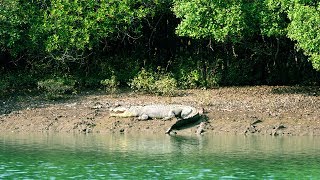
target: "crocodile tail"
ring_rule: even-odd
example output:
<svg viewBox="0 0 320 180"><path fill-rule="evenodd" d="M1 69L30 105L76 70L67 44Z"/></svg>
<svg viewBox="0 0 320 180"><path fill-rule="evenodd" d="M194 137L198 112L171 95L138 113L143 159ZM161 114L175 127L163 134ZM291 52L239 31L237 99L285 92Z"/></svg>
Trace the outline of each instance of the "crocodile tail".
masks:
<svg viewBox="0 0 320 180"><path fill-rule="evenodd" d="M166 134L170 134L171 130L172 132L172 127L171 127L164 133Z"/></svg>

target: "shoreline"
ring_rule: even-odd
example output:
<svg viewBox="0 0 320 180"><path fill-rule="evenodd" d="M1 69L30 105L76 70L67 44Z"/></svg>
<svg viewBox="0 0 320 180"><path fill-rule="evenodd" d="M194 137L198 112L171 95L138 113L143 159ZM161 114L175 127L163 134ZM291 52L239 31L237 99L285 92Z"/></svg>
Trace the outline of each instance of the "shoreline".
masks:
<svg viewBox="0 0 320 180"><path fill-rule="evenodd" d="M43 100L39 97L27 97L16 100L3 100L0 110L0 130L3 132L44 132L67 133L132 133L136 132L149 133L164 133L176 120L170 120L166 121L160 120L154 120L140 121L133 118L121 118L109 117L109 108L115 105L177 104L188 105L205 109L203 121L205 120L204 133L229 134L242 134L248 135L255 134L268 135L301 136L305 135L320 136L320 87L298 86L248 86L246 87L224 87L215 89L203 90L180 90L180 96L172 97L166 97L125 92L111 95L99 94L95 94L79 95L71 99L57 102ZM197 125L190 128L176 132L179 134L191 134L197 132Z"/></svg>

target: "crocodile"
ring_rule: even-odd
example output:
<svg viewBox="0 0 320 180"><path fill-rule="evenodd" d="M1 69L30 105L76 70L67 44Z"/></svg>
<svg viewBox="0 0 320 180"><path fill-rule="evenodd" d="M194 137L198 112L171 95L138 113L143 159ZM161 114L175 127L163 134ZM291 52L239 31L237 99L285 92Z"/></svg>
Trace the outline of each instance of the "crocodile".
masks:
<svg viewBox="0 0 320 180"><path fill-rule="evenodd" d="M178 118L184 119L189 118L194 116L199 112L194 107L182 105L178 105L170 104L171 105L153 104L155 105L135 106L128 106L130 107L121 106L114 108L110 108L110 116L121 117L139 117L137 118L141 120L154 119L152 118L167 120L175 117Z"/></svg>
<svg viewBox="0 0 320 180"><path fill-rule="evenodd" d="M168 134L173 130L178 130L183 126L187 124L189 124L198 120L200 116L199 111L195 108L191 106L182 105L174 104L167 105L159 104L153 104L155 105L135 106L128 106L130 107L121 106L113 108L110 108L110 116L117 117L138 117L139 120L155 119L159 119L168 120L173 118L177 118L179 120L169 128L166 132Z"/></svg>

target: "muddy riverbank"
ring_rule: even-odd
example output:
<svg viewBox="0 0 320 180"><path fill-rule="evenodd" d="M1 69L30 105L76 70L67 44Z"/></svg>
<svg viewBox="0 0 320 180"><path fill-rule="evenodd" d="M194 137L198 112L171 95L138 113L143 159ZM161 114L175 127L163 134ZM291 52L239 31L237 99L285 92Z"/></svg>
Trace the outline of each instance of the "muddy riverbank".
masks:
<svg viewBox="0 0 320 180"><path fill-rule="evenodd" d="M162 97L150 95L143 95L130 92L124 92L112 95L108 95L101 93L78 95L68 100L52 102L44 100L40 97L36 96L27 96L3 99L0 100L0 130L3 132L58 132L81 133L133 133L137 131L149 133L164 133L176 120L170 120L166 121L156 120L140 121L134 118L119 118L109 117L109 108L115 105L140 105L160 103L163 104L177 104L190 105L195 107L204 109L204 133L262 134L271 135L320 135L320 87L276 86L257 86L255 87L226 87L208 90L193 90L181 91L179 96L173 97ZM197 132L197 126L176 132L180 134Z"/></svg>

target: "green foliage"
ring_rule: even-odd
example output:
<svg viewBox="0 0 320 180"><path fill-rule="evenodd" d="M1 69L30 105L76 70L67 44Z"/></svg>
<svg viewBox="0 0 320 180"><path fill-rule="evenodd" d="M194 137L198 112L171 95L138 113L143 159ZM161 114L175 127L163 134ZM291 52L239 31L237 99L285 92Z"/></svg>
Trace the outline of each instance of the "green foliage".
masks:
<svg viewBox="0 0 320 180"><path fill-rule="evenodd" d="M35 27L39 25L41 20L39 17L41 17L41 9L37 7L41 1L32 1L6 0L1 0L0 3L0 46L2 50L9 52L11 56L16 57L20 55L24 52L25 54L38 53L40 44L35 44L33 40L37 31L33 31L36 29Z"/></svg>
<svg viewBox="0 0 320 180"><path fill-rule="evenodd" d="M265 0L263 1L259 1L255 2L256 8L255 6L255 10L258 15L259 22L258 22L260 27L261 35L265 35L269 37L275 36L279 37L280 36L285 36L287 32L288 21L287 12L287 11L291 5L291 0Z"/></svg>
<svg viewBox="0 0 320 180"><path fill-rule="evenodd" d="M0 78L0 97L4 95L5 93L6 95L6 93L9 88L9 83L5 80L1 80Z"/></svg>
<svg viewBox="0 0 320 180"><path fill-rule="evenodd" d="M156 81L156 74L152 72L147 71L144 69L142 69L131 81L129 84L129 86L133 89L137 91L140 91L150 93L154 92L154 85Z"/></svg>
<svg viewBox="0 0 320 180"><path fill-rule="evenodd" d="M48 79L41 81L38 82L38 88L44 91L46 97L49 99L55 100L56 99L63 98L67 97L67 94L71 94L76 93L76 91L75 87L76 81L70 77L65 76L63 77L57 77Z"/></svg>
<svg viewBox="0 0 320 180"><path fill-rule="evenodd" d="M162 95L172 96L176 94L177 87L177 83L175 79L173 78L171 74L161 72L157 73L155 73L151 71L147 71L143 69L130 81L129 85L133 90L141 92L149 93L153 93L157 94Z"/></svg>
<svg viewBox="0 0 320 180"><path fill-rule="evenodd" d="M117 40L118 38L122 38L130 34L131 37L139 34L142 27L140 23L141 19L145 17L149 12L151 10L143 4L141 0L136 1L126 0L119 1L115 0L102 1L90 0L83 0L69 1L53 0L47 12L44 13L44 16L42 30L48 35L45 43L46 51L57 56L57 60L63 60L67 58L71 59L79 56L77 52L81 52L89 50L100 44L101 40ZM67 53L68 56L61 56Z"/></svg>
<svg viewBox="0 0 320 180"><path fill-rule="evenodd" d="M314 68L320 71L320 25L319 27L320 21L320 3L318 3L317 6L313 6L298 4L289 12L289 15L291 22L288 28L288 37L289 37L297 42L297 47L303 50L306 55L309 56Z"/></svg>
<svg viewBox="0 0 320 180"><path fill-rule="evenodd" d="M240 42L245 35L250 37L259 33L262 35L273 36L286 36L286 28L288 24L287 19L287 11L292 4L291 0L265 0L259 1L229 0L225 1L215 0L211 1L207 0L194 0L190 1L186 0L174 0L174 5L173 10L178 18L181 18L181 21L177 28L177 35L195 38L208 39L212 39L218 42Z"/></svg>
<svg viewBox="0 0 320 180"><path fill-rule="evenodd" d="M0 96L10 95L11 93L20 92L26 91L29 92L35 88L36 88L37 84L37 77L29 71L28 70L24 71L19 70L21 71L7 72L2 74L1 72L0 75Z"/></svg>
<svg viewBox="0 0 320 180"><path fill-rule="evenodd" d="M137 39L141 37L142 23L147 16L153 16L159 8L163 8L166 2L162 2L147 0L136 0L138 1L126 0L119 1L113 0L104 0L100 1L92 0L77 0L73 1L63 0L54 0L50 1L36 0L31 1L9 0L0 0L0 50L7 52L12 56L16 58L23 57L23 61L27 60L30 65L36 66L44 61L49 68L54 67L56 72L63 70L67 72L74 61L80 64L87 63L87 57L102 46L109 47L111 43L121 43L126 39Z"/></svg>
<svg viewBox="0 0 320 180"><path fill-rule="evenodd" d="M155 92L156 94L168 96L172 96L176 95L177 88L177 84L176 80L171 76L173 75L167 74L162 74L164 75L160 75L157 81L156 80L154 86Z"/></svg>
<svg viewBox="0 0 320 180"><path fill-rule="evenodd" d="M3 48L4 47L12 48L16 43L19 39L20 33L18 28L20 21L21 23L18 11L18 2L13 0L3 0L2 2L1 0L0 13L0 22L1 26L0 31L0 44Z"/></svg>
<svg viewBox="0 0 320 180"><path fill-rule="evenodd" d="M216 87L220 84L221 76L221 70L218 70L218 64L221 60L217 59L213 56L203 57L197 55L185 56L176 57L174 66L180 68L173 68L173 72L177 80L178 87L183 89L206 88L212 88ZM207 58L210 57L210 60Z"/></svg>
<svg viewBox="0 0 320 180"><path fill-rule="evenodd" d="M244 18L241 8L241 1L229 0L225 1L215 0L174 0L174 5L173 10L176 16L181 19L181 21L177 28L177 34L181 36L186 36L194 38L202 38L213 39L219 42L234 41L238 41L241 36L242 31L245 26L243 18Z"/></svg>
<svg viewBox="0 0 320 180"><path fill-rule="evenodd" d="M69 74L76 78L78 86L88 88L100 88L102 84L110 92L120 84L128 83L131 78L130 84L133 89L150 93L169 94L178 88L199 88L214 87L219 85L272 84L292 82L299 83L300 76L313 77L317 82L318 75L310 69L311 63L305 61L308 56L314 68L320 71L320 55L319 2L315 0L257 0L253 1L239 0L135 0L98 0L34 0L30 1L16 0L0 0L0 69L7 73L1 79L0 91L13 92L22 88L27 90L42 85L41 89L52 94L64 94L63 90L52 90L64 85L59 78L51 78L52 82L43 80L38 85L39 77L51 77L55 74ZM156 70L157 66L166 67L166 71L173 74L164 73L161 69L156 72L141 70L141 66Z"/></svg>
<svg viewBox="0 0 320 180"><path fill-rule="evenodd" d="M106 93L107 92L112 93L112 94L116 92L120 83L117 80L115 75L112 75L110 79L101 80L101 83L104 87L105 86Z"/></svg>
<svg viewBox="0 0 320 180"><path fill-rule="evenodd" d="M197 88L204 84L204 80L201 73L198 69L188 70L183 68L179 70L179 82L178 80L179 87L183 88L184 89L193 88Z"/></svg>
<svg viewBox="0 0 320 180"><path fill-rule="evenodd" d="M204 87L207 88L214 88L219 87L220 84L221 86L222 72L211 72L207 74L206 78L206 82Z"/></svg>

